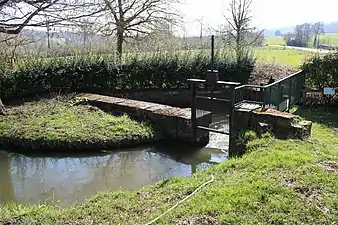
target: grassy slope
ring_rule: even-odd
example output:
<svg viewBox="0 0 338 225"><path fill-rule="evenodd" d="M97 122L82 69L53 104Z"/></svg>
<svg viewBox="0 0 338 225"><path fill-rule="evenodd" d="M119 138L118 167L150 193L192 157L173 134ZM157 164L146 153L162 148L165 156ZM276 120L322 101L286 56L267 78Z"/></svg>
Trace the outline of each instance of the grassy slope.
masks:
<svg viewBox="0 0 338 225"><path fill-rule="evenodd" d="M40 100L42 101L27 103L21 106L11 108L8 115L0 117L0 139L8 138L26 145L33 141L50 142L48 145L64 143L70 145L75 142L87 144L98 143L109 143L118 145L127 140L131 141L136 140L142 141L153 138L152 130L149 126L135 122L126 116L118 117L114 117L109 114L94 108L90 109L86 106L72 106L70 102L54 100ZM56 146L48 146L52 148Z"/></svg>
<svg viewBox="0 0 338 225"><path fill-rule="evenodd" d="M201 224L201 220L195 219L203 217L228 224L331 224L338 219L338 165L337 161L338 153L338 131L328 127L329 125L338 127L338 113L315 112L307 110L303 110L300 115L315 121L311 140L306 141L294 140L282 141L267 137L250 143L249 147L250 151L241 158L231 160L198 173L188 178L175 178L163 181L136 192L123 191L111 193L101 193L82 205L61 209L55 206L35 206L29 207L10 205L4 206L0 213L0 218L6 220L17 217L22 218L26 224L39 223L46 224L144 224L160 214L190 193L201 184L209 180L211 175L215 175L215 181L160 220L157 224L174 224L179 221L200 221L195 224Z"/></svg>

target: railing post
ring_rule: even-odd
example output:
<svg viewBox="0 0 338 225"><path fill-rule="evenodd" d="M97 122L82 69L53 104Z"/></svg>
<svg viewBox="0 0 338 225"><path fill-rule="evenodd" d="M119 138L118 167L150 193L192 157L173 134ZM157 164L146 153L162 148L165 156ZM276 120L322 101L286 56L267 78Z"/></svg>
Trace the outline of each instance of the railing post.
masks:
<svg viewBox="0 0 338 225"><path fill-rule="evenodd" d="M263 109L265 109L265 98L264 87L260 88L260 91L262 103Z"/></svg>
<svg viewBox="0 0 338 225"><path fill-rule="evenodd" d="M292 94L292 79L294 78L290 78L289 81L289 89L288 98L289 100L288 101L287 110L289 111L291 106Z"/></svg>
<svg viewBox="0 0 338 225"><path fill-rule="evenodd" d="M229 117L229 146L228 150L229 152L229 156L231 157L236 155L236 138L237 132L234 131L234 120L235 102L236 88L231 88L231 93L230 100L231 98ZM241 90L240 90L241 92L243 91Z"/></svg>
<svg viewBox="0 0 338 225"><path fill-rule="evenodd" d="M196 110L196 84L197 83L193 82L191 84L192 99L191 100L191 125L192 139L192 143L195 144L196 144L197 127Z"/></svg>
<svg viewBox="0 0 338 225"><path fill-rule="evenodd" d="M283 96L281 92L281 82L279 82L278 85L278 94L279 100L278 101L277 110L280 111L280 105L283 99Z"/></svg>

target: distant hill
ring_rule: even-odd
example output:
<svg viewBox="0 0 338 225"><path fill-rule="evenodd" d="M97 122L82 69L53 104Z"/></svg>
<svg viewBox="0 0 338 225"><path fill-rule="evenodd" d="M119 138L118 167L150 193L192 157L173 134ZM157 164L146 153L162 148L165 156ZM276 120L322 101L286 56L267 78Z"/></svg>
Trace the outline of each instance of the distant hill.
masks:
<svg viewBox="0 0 338 225"><path fill-rule="evenodd" d="M337 22L333 22L328 24L325 24L325 32L328 33L338 33L338 20Z"/></svg>
<svg viewBox="0 0 338 225"><path fill-rule="evenodd" d="M268 37L275 36L275 32L278 30L281 31L282 34L287 34L285 33L293 32L296 26L295 24L295 26L291 26L287 27L277 28L269 29L265 30L264 35L266 37ZM338 21L334 21L336 22L326 23L324 25L324 29L325 33L338 33Z"/></svg>
<svg viewBox="0 0 338 225"><path fill-rule="evenodd" d="M290 33L288 32L293 32L295 28L295 26L289 26L291 27L287 27L272 29L268 29L264 31L264 36L267 37L275 36L275 32L278 30L283 34Z"/></svg>
<svg viewBox="0 0 338 225"><path fill-rule="evenodd" d="M83 36L74 32L65 31L63 32L50 32L50 37L64 39L67 44L73 44L82 43L83 39ZM30 37L35 38L39 38L44 39L48 37L46 31L29 29L24 29L21 33L22 36ZM103 41L103 37L98 35L95 35L90 37L87 39L94 43Z"/></svg>

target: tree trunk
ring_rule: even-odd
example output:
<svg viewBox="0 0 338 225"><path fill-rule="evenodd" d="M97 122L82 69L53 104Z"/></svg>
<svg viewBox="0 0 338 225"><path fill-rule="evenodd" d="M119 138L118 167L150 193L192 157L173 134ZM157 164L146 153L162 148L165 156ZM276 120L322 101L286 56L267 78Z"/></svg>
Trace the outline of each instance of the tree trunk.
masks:
<svg viewBox="0 0 338 225"><path fill-rule="evenodd" d="M123 31L119 30L118 29L117 38L117 56L120 63L122 59L123 45L123 37L124 39L123 35L124 37Z"/></svg>
<svg viewBox="0 0 338 225"><path fill-rule="evenodd" d="M240 26L238 29L237 27L236 36L236 49L235 47L236 53L236 58L237 64L239 64L241 59L242 54L241 53L241 35L240 31L241 33L240 29L241 31Z"/></svg>
<svg viewBox="0 0 338 225"><path fill-rule="evenodd" d="M1 97L0 100L0 115L5 115L6 114L6 110L4 105L3 104L1 100Z"/></svg>

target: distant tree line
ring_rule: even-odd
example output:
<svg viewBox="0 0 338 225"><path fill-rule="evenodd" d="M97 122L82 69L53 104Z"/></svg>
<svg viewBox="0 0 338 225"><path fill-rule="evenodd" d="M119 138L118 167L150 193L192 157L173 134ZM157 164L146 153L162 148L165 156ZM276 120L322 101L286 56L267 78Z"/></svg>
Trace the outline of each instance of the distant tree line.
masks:
<svg viewBox="0 0 338 225"><path fill-rule="evenodd" d="M293 33L288 33L284 35L284 39L286 43L288 46L307 47L312 47L317 48L319 44L319 36L324 33L324 25L322 22L318 22L313 24L308 23L300 24L302 25L297 25ZM312 41L312 37L314 37L313 42Z"/></svg>

